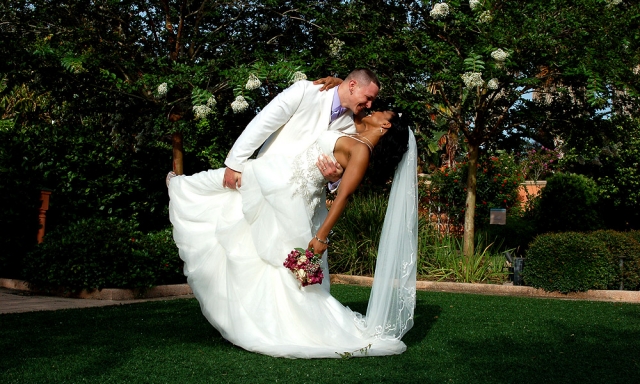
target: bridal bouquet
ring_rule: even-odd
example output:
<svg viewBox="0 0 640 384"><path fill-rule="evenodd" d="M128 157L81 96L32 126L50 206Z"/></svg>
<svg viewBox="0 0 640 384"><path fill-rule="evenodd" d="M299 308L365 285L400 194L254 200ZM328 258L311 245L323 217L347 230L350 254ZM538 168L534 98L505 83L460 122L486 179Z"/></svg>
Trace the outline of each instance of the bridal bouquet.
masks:
<svg viewBox="0 0 640 384"><path fill-rule="evenodd" d="M288 255L283 264L287 268L289 269L300 282L303 287L309 285L322 283L323 273L321 266L321 255L314 254L312 251L299 248L295 248Z"/></svg>

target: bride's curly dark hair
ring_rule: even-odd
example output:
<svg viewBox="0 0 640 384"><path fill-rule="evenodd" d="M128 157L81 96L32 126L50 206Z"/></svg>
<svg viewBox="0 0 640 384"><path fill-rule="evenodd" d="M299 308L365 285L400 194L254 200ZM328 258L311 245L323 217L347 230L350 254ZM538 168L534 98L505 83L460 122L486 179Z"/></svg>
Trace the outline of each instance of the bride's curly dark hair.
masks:
<svg viewBox="0 0 640 384"><path fill-rule="evenodd" d="M379 142L374 148L367 173L367 178L372 183L378 185L386 183L394 174L397 166L408 148L408 140L410 132L408 126L404 124L401 118L401 113L394 111L395 115L390 121L391 125L386 134L380 138Z"/></svg>

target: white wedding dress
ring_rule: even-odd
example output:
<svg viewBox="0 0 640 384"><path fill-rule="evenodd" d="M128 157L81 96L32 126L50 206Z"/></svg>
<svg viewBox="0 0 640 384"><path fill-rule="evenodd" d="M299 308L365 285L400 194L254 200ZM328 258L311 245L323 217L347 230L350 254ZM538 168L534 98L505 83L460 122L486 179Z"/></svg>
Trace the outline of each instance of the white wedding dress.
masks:
<svg viewBox="0 0 640 384"><path fill-rule="evenodd" d="M400 265L400 273L408 278L408 285L391 276L386 277L394 304L377 310L383 314L378 324L371 324L368 319L344 306L329 294L329 272L323 259L325 277L322 285L311 285L303 288L283 263L289 252L295 248L305 248L326 216L323 178L315 164L319 153L332 154L335 142L343 134L327 130L313 146L296 155L266 155L248 162L242 174L242 187L236 190L222 188L224 169L210 170L190 176L175 176L169 183L170 205L170 218L174 228L174 238L185 263L185 274L206 318L227 340L247 350L273 356L295 358L339 358L345 356L369 356L399 354L407 348L400 338L413 325L413 310L415 303L415 254L410 256L414 265Z"/></svg>

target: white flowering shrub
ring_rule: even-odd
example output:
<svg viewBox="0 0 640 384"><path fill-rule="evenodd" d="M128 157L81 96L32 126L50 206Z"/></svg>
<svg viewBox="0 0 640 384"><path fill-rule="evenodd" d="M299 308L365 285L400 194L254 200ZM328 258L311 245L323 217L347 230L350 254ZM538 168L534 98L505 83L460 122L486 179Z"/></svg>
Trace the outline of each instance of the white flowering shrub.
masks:
<svg viewBox="0 0 640 384"><path fill-rule="evenodd" d="M509 53L504 51L501 49L497 49L491 53L491 57L495 60L499 62L503 62L508 58L509 54Z"/></svg>
<svg viewBox="0 0 640 384"><path fill-rule="evenodd" d="M242 95L241 95L236 97L236 98L231 104L232 109L234 113L240 113L245 111L249 106L248 102L246 101Z"/></svg>
<svg viewBox="0 0 640 384"><path fill-rule="evenodd" d="M487 83L487 88L491 90L493 90L498 89L499 85L497 78L491 78Z"/></svg>
<svg viewBox="0 0 640 384"><path fill-rule="evenodd" d="M606 0L606 6L608 7L612 7L621 3L623 1L621 0Z"/></svg>
<svg viewBox="0 0 640 384"><path fill-rule="evenodd" d="M168 86L166 82L161 84L160 84L157 89L157 92L160 97L164 97L167 93L168 89Z"/></svg>
<svg viewBox="0 0 640 384"><path fill-rule="evenodd" d="M329 44L329 50L330 48L329 55L333 57L337 57L345 43L342 41L338 39L333 39Z"/></svg>
<svg viewBox="0 0 640 384"><path fill-rule="evenodd" d="M476 10L479 6L480 8L481 4L479 0L471 0L469 1L469 5L471 9L472 10Z"/></svg>
<svg viewBox="0 0 640 384"><path fill-rule="evenodd" d="M445 3L437 3L439 4L435 4L430 12L430 16L435 19L440 19L445 18L448 14L449 16L450 10L449 5Z"/></svg>
<svg viewBox="0 0 640 384"><path fill-rule="evenodd" d="M291 83L294 83L301 80L306 80L307 78L306 74L302 73L304 72L297 71L293 74L292 78Z"/></svg>
<svg viewBox="0 0 640 384"><path fill-rule="evenodd" d="M489 10L486 10L479 15L478 20L481 23L489 23L493 20L493 16Z"/></svg>
<svg viewBox="0 0 640 384"><path fill-rule="evenodd" d="M206 105L211 108L213 108L217 103L217 101L214 96L212 96L207 100L207 104Z"/></svg>
<svg viewBox="0 0 640 384"><path fill-rule="evenodd" d="M194 116L195 120L199 120L205 118L212 112L211 108L205 105L195 105L197 106L193 106L193 108Z"/></svg>
<svg viewBox="0 0 640 384"><path fill-rule="evenodd" d="M462 75L461 76L464 83L467 88L479 87L480 86L484 85L484 81L482 78L482 73L478 72L467 72Z"/></svg>
<svg viewBox="0 0 640 384"><path fill-rule="evenodd" d="M246 90L253 90L258 88L261 86L261 82L258 77L254 74L250 74L249 78L245 86Z"/></svg>

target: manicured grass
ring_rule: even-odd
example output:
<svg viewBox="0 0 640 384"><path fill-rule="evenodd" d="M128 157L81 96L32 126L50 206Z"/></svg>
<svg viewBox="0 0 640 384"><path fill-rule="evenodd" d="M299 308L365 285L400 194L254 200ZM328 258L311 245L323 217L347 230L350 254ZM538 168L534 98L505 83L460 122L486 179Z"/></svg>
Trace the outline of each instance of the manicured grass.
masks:
<svg viewBox="0 0 640 384"><path fill-rule="evenodd" d="M405 338L409 350L400 356L313 360L290 360L249 353L225 341L204 319L195 300L189 299L150 302L112 307L33 313L0 315L0 383L122 382L141 383L264 383L286 382L296 383L640 383L640 305L613 303L419 292L414 327ZM332 290L335 296L354 310L365 311L369 288L333 285Z"/></svg>

